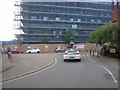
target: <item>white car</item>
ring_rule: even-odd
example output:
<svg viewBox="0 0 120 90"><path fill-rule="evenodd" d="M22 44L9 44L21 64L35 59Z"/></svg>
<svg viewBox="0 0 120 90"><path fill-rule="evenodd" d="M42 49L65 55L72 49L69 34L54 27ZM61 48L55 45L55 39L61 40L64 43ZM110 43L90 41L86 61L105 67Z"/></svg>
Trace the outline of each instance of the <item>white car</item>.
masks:
<svg viewBox="0 0 120 90"><path fill-rule="evenodd" d="M56 53L60 52L64 52L65 50L65 48L58 46L55 51Z"/></svg>
<svg viewBox="0 0 120 90"><path fill-rule="evenodd" d="M30 48L30 49L25 52L28 53L40 53L41 52L40 49L36 48Z"/></svg>
<svg viewBox="0 0 120 90"><path fill-rule="evenodd" d="M70 48L68 49L66 49L63 56L64 61L75 61L73 60L81 61L81 58L80 51L76 49Z"/></svg>

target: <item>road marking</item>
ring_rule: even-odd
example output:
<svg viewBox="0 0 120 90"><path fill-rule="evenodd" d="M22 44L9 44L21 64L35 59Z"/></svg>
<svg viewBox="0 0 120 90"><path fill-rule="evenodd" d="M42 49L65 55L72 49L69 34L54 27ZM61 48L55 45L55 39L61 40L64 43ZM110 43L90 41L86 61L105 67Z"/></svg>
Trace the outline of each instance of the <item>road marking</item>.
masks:
<svg viewBox="0 0 120 90"><path fill-rule="evenodd" d="M118 82L114 76L111 72L111 71L106 68L107 67L101 66L103 68L111 75L115 83L117 83Z"/></svg>
<svg viewBox="0 0 120 90"><path fill-rule="evenodd" d="M93 62L97 62L89 58L86 58Z"/></svg>
<svg viewBox="0 0 120 90"><path fill-rule="evenodd" d="M23 76L22 75L18 75L18 76L13 77L5 81L2 81L2 85L3 83L12 82L12 81L18 80L36 74L46 70L52 67L57 64L57 60L56 57L54 58L54 62L51 63L42 67L40 69L37 69L37 70L33 70L34 71L28 72L28 73L30 73L30 74L27 74L25 75L24 73ZM0 84L1 84L1 81ZM53 63L53 64L52 63ZM51 64L52 64L52 65Z"/></svg>
<svg viewBox="0 0 120 90"><path fill-rule="evenodd" d="M83 56L84 57L85 57L84 53Z"/></svg>
<svg viewBox="0 0 120 90"><path fill-rule="evenodd" d="M89 58L89 53L87 55Z"/></svg>

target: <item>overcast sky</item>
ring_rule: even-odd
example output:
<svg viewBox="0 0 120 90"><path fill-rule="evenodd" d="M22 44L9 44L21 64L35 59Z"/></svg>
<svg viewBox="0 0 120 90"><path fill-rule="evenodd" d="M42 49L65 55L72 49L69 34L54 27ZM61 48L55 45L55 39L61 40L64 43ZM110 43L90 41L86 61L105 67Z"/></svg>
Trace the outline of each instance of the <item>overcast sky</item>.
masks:
<svg viewBox="0 0 120 90"><path fill-rule="evenodd" d="M15 10L15 9L14 5L16 0L6 0L2 0L0 4L0 12L1 10L0 18L0 22L1 20L0 25L0 41L6 41L15 39L14 34L18 31L15 31L13 27L14 27L13 22L14 24L13 18L14 20L14 15L13 14ZM110 0L98 0L100 1L104 1L102 2L107 1L112 1ZM17 0L18 1L20 0Z"/></svg>

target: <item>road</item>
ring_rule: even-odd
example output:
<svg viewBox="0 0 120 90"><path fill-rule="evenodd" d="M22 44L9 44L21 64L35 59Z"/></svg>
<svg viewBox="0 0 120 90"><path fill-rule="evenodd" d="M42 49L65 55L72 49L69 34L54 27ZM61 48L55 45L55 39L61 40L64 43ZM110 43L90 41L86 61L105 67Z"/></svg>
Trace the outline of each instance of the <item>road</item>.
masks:
<svg viewBox="0 0 120 90"><path fill-rule="evenodd" d="M82 56L84 55L81 62L64 62L63 60L62 53L58 53L60 54L57 54L55 59L56 61L54 65L47 69L41 71L37 73L30 75L29 75L26 77L25 77L8 82L4 83L3 84L3 88L118 88L117 71L119 71L115 68L111 66L104 63L98 62L100 61L95 61L86 56L86 54L82 53L81 54Z"/></svg>

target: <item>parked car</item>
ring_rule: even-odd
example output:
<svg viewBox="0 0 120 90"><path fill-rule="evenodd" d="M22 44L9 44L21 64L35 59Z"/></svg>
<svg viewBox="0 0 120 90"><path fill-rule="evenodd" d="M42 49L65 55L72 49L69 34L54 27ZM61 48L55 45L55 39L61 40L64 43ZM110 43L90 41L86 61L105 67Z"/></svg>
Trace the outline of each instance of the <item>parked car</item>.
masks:
<svg viewBox="0 0 120 90"><path fill-rule="evenodd" d="M21 54L25 52L17 50L16 50L12 50L11 53L14 54Z"/></svg>
<svg viewBox="0 0 120 90"><path fill-rule="evenodd" d="M31 48L27 50L26 53L40 53L41 52L40 49L36 48Z"/></svg>
<svg viewBox="0 0 120 90"><path fill-rule="evenodd" d="M55 51L56 53L60 52L64 52L65 50L65 48L58 46Z"/></svg>
<svg viewBox="0 0 120 90"><path fill-rule="evenodd" d="M75 61L73 60L81 61L81 57L80 52L78 49L73 48L70 48L66 49L63 56L65 62L66 61Z"/></svg>
<svg viewBox="0 0 120 90"><path fill-rule="evenodd" d="M11 54L21 54L25 52L18 50L11 50ZM5 51L3 52L6 54L9 52Z"/></svg>

